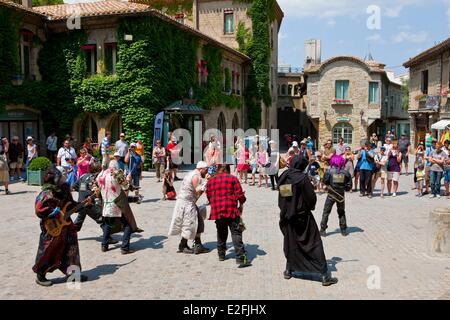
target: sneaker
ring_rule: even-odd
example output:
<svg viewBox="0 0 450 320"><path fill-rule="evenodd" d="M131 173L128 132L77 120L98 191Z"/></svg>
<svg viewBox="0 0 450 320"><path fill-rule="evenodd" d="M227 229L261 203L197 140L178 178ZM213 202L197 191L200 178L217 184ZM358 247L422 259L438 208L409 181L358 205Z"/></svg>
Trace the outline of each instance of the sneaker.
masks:
<svg viewBox="0 0 450 320"><path fill-rule="evenodd" d="M360 197L364 197L366 195L362 193L358 196Z"/></svg>
<svg viewBox="0 0 450 320"><path fill-rule="evenodd" d="M398 195L395 193L393 193L392 196L395 197Z"/></svg>
<svg viewBox="0 0 450 320"><path fill-rule="evenodd" d="M428 197L430 198L434 198L437 197L433 194L432 194Z"/></svg>
<svg viewBox="0 0 450 320"><path fill-rule="evenodd" d="M110 251L109 250L108 246L103 246L102 244L101 249L101 251L104 252Z"/></svg>
<svg viewBox="0 0 450 320"><path fill-rule="evenodd" d="M369 193L368 198L371 199L372 197L371 193L370 195Z"/></svg>
<svg viewBox="0 0 450 320"><path fill-rule="evenodd" d="M219 256L219 261L225 261L225 254L220 253Z"/></svg>
<svg viewBox="0 0 450 320"><path fill-rule="evenodd" d="M438 199L442 197L440 195L436 195L436 196Z"/></svg>

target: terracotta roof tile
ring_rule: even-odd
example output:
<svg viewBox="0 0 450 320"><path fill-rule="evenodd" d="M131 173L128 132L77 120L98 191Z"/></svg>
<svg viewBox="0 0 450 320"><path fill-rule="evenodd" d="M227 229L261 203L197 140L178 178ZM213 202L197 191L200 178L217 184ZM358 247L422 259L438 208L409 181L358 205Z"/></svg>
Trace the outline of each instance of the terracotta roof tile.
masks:
<svg viewBox="0 0 450 320"><path fill-rule="evenodd" d="M116 1L100 1L98 2L84 3L68 4L54 5L34 7L33 10L47 16L51 20L55 20L66 19L73 15L77 15L81 17L127 13L142 12L150 11L150 7L144 4Z"/></svg>

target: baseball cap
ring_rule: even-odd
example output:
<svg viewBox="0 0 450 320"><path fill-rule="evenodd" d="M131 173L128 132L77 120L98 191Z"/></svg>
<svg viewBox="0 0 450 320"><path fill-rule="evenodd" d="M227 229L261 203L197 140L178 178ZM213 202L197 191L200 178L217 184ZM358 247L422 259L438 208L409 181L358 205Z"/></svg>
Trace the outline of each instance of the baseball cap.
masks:
<svg viewBox="0 0 450 320"><path fill-rule="evenodd" d="M208 164L204 161L199 161L196 166L196 169L201 169L208 168Z"/></svg>
<svg viewBox="0 0 450 320"><path fill-rule="evenodd" d="M298 147L298 143L299 142L295 141L292 143L292 147Z"/></svg>

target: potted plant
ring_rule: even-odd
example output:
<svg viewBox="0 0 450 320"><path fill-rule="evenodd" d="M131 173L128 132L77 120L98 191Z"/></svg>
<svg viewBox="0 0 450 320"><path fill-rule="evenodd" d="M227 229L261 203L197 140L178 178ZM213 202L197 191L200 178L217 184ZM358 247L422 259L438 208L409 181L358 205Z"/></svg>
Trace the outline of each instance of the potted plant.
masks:
<svg viewBox="0 0 450 320"><path fill-rule="evenodd" d="M15 86L19 86L23 84L24 77L22 76L24 75L16 74L11 76L11 83Z"/></svg>
<svg viewBox="0 0 450 320"><path fill-rule="evenodd" d="M27 170L27 179L28 185L36 185L41 186L43 185L43 181L44 173L48 168L51 164L51 162L48 158L44 157L38 157L34 159L33 159L30 164Z"/></svg>

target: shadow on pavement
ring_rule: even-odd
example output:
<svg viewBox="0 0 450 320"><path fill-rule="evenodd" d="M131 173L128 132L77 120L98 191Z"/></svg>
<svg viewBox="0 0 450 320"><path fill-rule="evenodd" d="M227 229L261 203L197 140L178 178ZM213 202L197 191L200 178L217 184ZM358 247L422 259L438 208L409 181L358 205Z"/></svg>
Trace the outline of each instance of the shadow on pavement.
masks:
<svg viewBox="0 0 450 320"><path fill-rule="evenodd" d="M153 202L157 202L161 200L160 198L155 198L153 199L146 199L141 201L141 203L148 203L152 202L153 204Z"/></svg>
<svg viewBox="0 0 450 320"><path fill-rule="evenodd" d="M136 260L137 259L134 259L129 262L122 264L106 264L100 265L92 269L88 270L84 270L83 269L82 274L87 276L88 278L89 279L85 282L95 281L93 280L99 280L101 276L113 274L121 267L130 264ZM66 277L62 277L52 280L53 284L57 284L66 283Z"/></svg>
<svg viewBox="0 0 450 320"><path fill-rule="evenodd" d="M347 230L348 234L360 232L364 232L364 230L358 227L348 227ZM339 234L341 233L340 229L334 229L336 230L328 233L327 232L327 236L333 235L335 234Z"/></svg>
<svg viewBox="0 0 450 320"><path fill-rule="evenodd" d="M247 244L244 242L245 249L247 252L247 256L250 261L254 260L258 256L263 256L267 254L265 251L259 248L259 245L255 244ZM226 255L226 259L232 258L236 258L234 247L232 242L229 242L226 244L227 250L231 248L233 250L228 254ZM204 246L212 251L217 249L217 242L208 242L203 244Z"/></svg>
<svg viewBox="0 0 450 320"><path fill-rule="evenodd" d="M135 242L131 242L131 248L134 250L142 250L150 248L151 249L162 249L164 245L164 243L168 236L164 236L160 235L162 236L153 236L147 239L143 238L142 238Z"/></svg>

